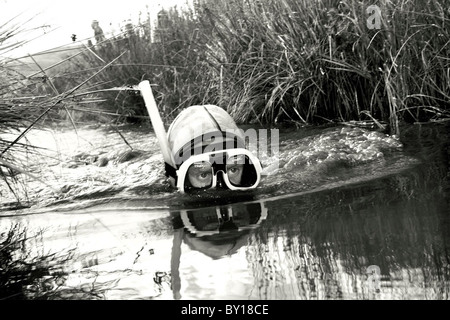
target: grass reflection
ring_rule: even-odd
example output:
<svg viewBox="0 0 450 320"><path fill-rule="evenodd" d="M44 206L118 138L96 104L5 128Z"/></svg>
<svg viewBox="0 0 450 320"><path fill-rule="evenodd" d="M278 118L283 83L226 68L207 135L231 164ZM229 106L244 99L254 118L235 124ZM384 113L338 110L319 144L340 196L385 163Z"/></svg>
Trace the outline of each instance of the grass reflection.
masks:
<svg viewBox="0 0 450 320"><path fill-rule="evenodd" d="M33 253L32 243L39 241L39 234L30 237L27 233L27 229L19 223L14 223L9 229L0 233L0 300L41 300L82 299L99 299L103 298L103 291L102 286L94 281L92 285L77 287L71 287L66 284L71 273L64 268L73 261L75 249L69 249L63 252L55 253L45 253L43 249L37 253Z"/></svg>
<svg viewBox="0 0 450 320"><path fill-rule="evenodd" d="M448 299L450 292L450 236L450 220L446 213L448 209L448 196L442 189L444 175L436 174L442 170L428 162L426 171L420 168L380 180L343 189L325 191L303 196L284 203L268 204L269 217L264 225L256 233L247 249L247 259L251 265L255 280L255 295L261 299ZM378 266L380 270L381 291L369 291L367 268L372 265Z"/></svg>

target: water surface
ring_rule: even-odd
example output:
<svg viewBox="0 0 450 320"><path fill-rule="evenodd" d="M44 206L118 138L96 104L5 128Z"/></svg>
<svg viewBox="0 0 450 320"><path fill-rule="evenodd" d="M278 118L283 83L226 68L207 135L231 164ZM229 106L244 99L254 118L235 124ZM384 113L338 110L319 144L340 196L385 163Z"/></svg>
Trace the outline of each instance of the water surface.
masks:
<svg viewBox="0 0 450 320"><path fill-rule="evenodd" d="M26 229L28 235L27 250L31 257L51 252L57 253L51 261L67 274L51 290L63 292L65 298L140 299L447 299L449 294L450 259L450 222L448 212L448 158L448 126L410 126L404 128L398 140L380 133L345 127L281 130L279 147L280 169L269 172L258 191L236 195L182 196L165 184L156 142L130 131L129 142L141 141L142 157L125 163L108 164L103 172L91 165L61 169L67 172L77 171L78 184L65 180L68 190L63 196L59 195L57 206L37 206L24 210L1 211L0 226L4 231L17 222ZM265 167L270 166L271 154L262 160ZM87 290L98 295L83 295ZM107 186L106 193L92 192L102 190ZM89 186L86 176L93 178Z"/></svg>

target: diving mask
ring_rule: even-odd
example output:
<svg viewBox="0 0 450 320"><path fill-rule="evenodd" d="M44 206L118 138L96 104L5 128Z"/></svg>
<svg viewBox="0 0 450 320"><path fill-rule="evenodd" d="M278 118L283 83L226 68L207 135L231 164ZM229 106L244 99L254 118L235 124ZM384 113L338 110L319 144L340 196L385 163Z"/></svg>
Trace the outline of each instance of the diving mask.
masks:
<svg viewBox="0 0 450 320"><path fill-rule="evenodd" d="M261 179L261 174L262 168L260 162L249 150L242 148L235 148L216 151L193 155L183 162L177 170L166 166L166 170L169 176L175 178L177 188L182 192L187 192L191 190L206 189L221 187L233 190L245 190L257 187Z"/></svg>

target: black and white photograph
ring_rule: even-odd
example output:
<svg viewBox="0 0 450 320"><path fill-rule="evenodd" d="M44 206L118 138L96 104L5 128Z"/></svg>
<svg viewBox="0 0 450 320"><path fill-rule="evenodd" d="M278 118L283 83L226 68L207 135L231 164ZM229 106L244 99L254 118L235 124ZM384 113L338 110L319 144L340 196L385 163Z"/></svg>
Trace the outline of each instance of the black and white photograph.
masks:
<svg viewBox="0 0 450 320"><path fill-rule="evenodd" d="M161 310L178 319L262 317L268 319L282 318L309 301L449 300L450 296L450 1L446 0L92 0L0 0L0 300L156 301L145 306Z"/></svg>

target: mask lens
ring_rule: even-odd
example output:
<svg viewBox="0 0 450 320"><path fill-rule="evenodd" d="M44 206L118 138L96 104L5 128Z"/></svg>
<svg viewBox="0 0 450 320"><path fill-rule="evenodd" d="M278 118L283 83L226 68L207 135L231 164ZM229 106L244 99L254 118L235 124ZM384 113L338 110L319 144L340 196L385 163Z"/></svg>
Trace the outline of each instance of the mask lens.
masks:
<svg viewBox="0 0 450 320"><path fill-rule="evenodd" d="M198 162L194 163L188 168L187 172L187 176L185 180L186 187L199 188L210 188L212 185L213 177L213 173L212 168L210 163L205 161L201 161L203 162Z"/></svg>
<svg viewBox="0 0 450 320"><path fill-rule="evenodd" d="M231 157L227 159L227 167L226 165L227 175L228 179L231 185L238 187L252 187L256 183L257 179L257 172L255 167L249 157L245 155L237 155Z"/></svg>
<svg viewBox="0 0 450 320"><path fill-rule="evenodd" d="M219 221L216 212L216 208L207 208L205 209L200 209L196 211L188 211L188 216L190 221L198 231L211 231L219 229Z"/></svg>

